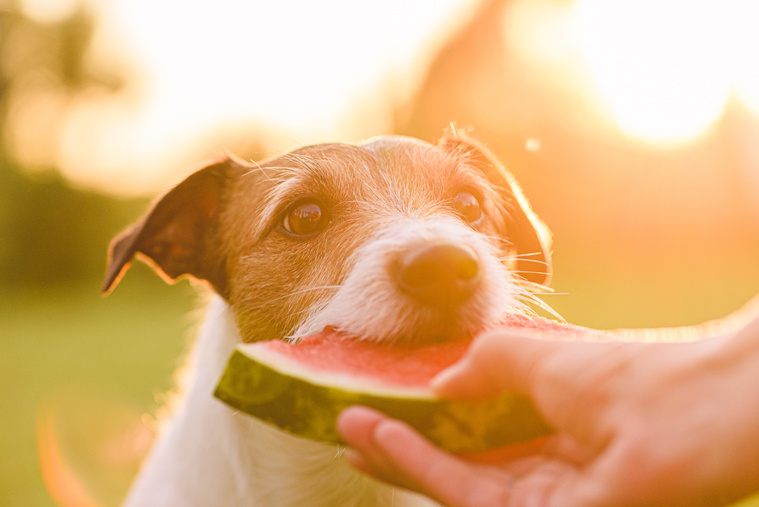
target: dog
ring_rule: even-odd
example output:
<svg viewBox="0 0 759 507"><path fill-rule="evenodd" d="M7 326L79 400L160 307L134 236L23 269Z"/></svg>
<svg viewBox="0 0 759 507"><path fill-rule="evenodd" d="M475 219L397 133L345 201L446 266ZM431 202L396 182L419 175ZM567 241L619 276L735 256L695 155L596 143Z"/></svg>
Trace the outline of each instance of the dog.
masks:
<svg viewBox="0 0 759 507"><path fill-rule="evenodd" d="M189 381L182 401L146 459L125 503L126 507L209 506L350 506L427 505L427 499L391 488L355 471L343 461L340 448L293 436L231 409L211 395L236 344L266 339L296 340L330 326L355 339L389 343L422 344L475 333L498 323L509 312L523 312L536 289L547 284L551 275L549 230L534 214L513 176L485 148L460 132L450 131L435 145L404 136L383 136L357 145L325 144L304 147L260 163L248 163L229 156L194 173L160 198L143 218L112 241L103 291L113 289L136 255L149 263L170 282L188 276L207 285L214 294L192 355Z"/></svg>

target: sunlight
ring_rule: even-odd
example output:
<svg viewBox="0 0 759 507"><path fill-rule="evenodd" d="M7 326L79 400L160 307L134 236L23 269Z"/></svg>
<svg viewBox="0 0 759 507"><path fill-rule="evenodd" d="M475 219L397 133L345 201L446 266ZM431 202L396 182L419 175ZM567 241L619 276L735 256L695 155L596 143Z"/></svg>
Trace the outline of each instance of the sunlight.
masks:
<svg viewBox="0 0 759 507"><path fill-rule="evenodd" d="M171 0L21 0L25 14L42 23L68 17L82 2L96 17L94 40L86 59L89 67L125 77L125 87L115 94L92 88L70 101L62 91L45 86L16 88L9 114L8 138L14 154L31 166L59 166L64 176L80 184L123 194L152 193L175 182L179 176L227 150L247 150L265 156L315 142L338 140L352 142L392 130L396 108L413 94L435 52L478 4L477 0L391 0L375 5L346 0L257 2L222 0L209 4ZM690 142L707 132L721 116L732 94L759 116L759 34L752 21L759 18L759 3L754 0L574 0L511 0L502 25L503 37L512 54L535 80L570 92L565 100L584 102L577 110L599 111L627 137L664 148ZM607 123L595 120L594 128L608 129Z"/></svg>
<svg viewBox="0 0 759 507"><path fill-rule="evenodd" d="M49 389L44 398L39 401L36 418L36 441L40 475L48 492L60 507L95 507L119 504L145 456L153 443L155 435L149 417L127 402L110 396L101 396L86 388L66 386Z"/></svg>
<svg viewBox="0 0 759 507"><path fill-rule="evenodd" d="M570 5L552 0L512 0L509 4L503 20L502 32L508 47L527 65L540 65L544 67L559 68L566 72L574 63L574 49L570 31Z"/></svg>
<svg viewBox="0 0 759 507"><path fill-rule="evenodd" d="M23 13L36 21L43 23L53 23L62 21L73 14L79 6L81 0L22 0L19 4Z"/></svg>
<svg viewBox="0 0 759 507"><path fill-rule="evenodd" d="M726 17L729 11L724 3L684 0L577 0L574 12L575 27L580 49L590 68L599 92L608 105L620 129L626 134L656 144L669 144L686 142L704 132L721 114L729 97L731 82L729 54L730 28Z"/></svg>
<svg viewBox="0 0 759 507"><path fill-rule="evenodd" d="M423 63L433 43L475 3L471 0L395 0L369 5L348 0L256 2L220 0L212 4L174 1L124 0L98 0L99 28L95 38L102 59L120 57L139 72L131 78L130 89L118 97L92 97L77 104L67 122L62 149L63 172L74 179L89 178L118 191L136 192L167 184L167 174L175 166L206 158L213 149L196 142L228 127L255 126L262 130L285 133L288 141L275 149L287 150L301 144L338 139L356 141L391 127L393 100L404 97L424 69ZM352 117L359 109L366 131L351 129L357 122ZM229 146L216 146L217 153Z"/></svg>
<svg viewBox="0 0 759 507"><path fill-rule="evenodd" d="M733 37L733 52L730 56L733 67L735 90L738 96L755 114L759 116L759 31L756 27L756 22L759 18L759 3L754 0L732 0L731 4L735 13L732 33Z"/></svg>
<svg viewBox="0 0 759 507"><path fill-rule="evenodd" d="M100 507L99 503L93 498L87 488L73 470L72 466L67 462L60 449L59 438L56 433L52 413L46 408L41 408L37 422L37 439L38 455L41 475L48 492L58 506L65 507Z"/></svg>

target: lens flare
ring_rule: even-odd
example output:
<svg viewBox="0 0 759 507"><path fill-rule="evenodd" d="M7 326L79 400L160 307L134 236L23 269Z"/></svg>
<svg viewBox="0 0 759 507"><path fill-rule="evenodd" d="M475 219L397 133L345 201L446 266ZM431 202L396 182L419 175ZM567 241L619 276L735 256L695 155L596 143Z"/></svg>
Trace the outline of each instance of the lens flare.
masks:
<svg viewBox="0 0 759 507"><path fill-rule="evenodd" d="M759 17L759 2L752 0L733 0L729 2L734 12L732 28L733 46L733 51L730 56L733 67L734 83L736 95L755 115L759 115L759 64L757 64L757 55L759 55L759 32L756 28L756 21Z"/></svg>
<svg viewBox="0 0 759 507"><path fill-rule="evenodd" d="M730 93L731 81L730 73L728 12L720 2L681 0L577 0L573 13L577 40L601 96L609 108L620 129L627 135L658 144L675 144L689 141L705 131L722 114Z"/></svg>
<svg viewBox="0 0 759 507"><path fill-rule="evenodd" d="M61 451L54 423L54 413L51 407L44 406L40 408L37 420L37 445L40 470L46 489L57 505L64 507L100 507L100 505L91 495Z"/></svg>

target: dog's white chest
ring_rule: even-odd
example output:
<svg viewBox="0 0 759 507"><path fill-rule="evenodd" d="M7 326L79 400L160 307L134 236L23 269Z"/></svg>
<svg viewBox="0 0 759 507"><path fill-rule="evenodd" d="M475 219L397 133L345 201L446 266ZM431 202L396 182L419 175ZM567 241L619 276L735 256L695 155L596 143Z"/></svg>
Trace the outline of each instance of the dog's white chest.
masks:
<svg viewBox="0 0 759 507"><path fill-rule="evenodd" d="M424 498L400 492L356 472L343 460L337 447L310 441L286 434L266 424L234 411L212 396L215 385L239 337L228 306L221 298L215 297L209 307L207 320L203 325L188 374L193 383L187 386L187 397L160 437L134 485L125 505L129 507L164 507L168 506L199 507L270 506L274 507L385 506L434 505Z"/></svg>

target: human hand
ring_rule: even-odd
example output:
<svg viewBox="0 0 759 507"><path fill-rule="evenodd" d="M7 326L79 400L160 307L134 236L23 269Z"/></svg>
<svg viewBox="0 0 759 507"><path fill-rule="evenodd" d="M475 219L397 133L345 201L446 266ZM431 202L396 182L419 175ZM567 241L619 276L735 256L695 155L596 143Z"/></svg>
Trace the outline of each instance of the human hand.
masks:
<svg viewBox="0 0 759 507"><path fill-rule="evenodd" d="M422 493L448 506L677 506L721 506L759 489L759 361L759 318L732 336L691 343L625 343L551 342L516 336L506 329L480 336L464 359L439 376L433 386L441 396L472 400L495 396L499 392L510 391L528 395L558 432L537 445L506 449L498 460L478 461L440 451L407 426L363 407L348 408L339 418L338 427L349 446L348 460L356 467L383 480Z"/></svg>

